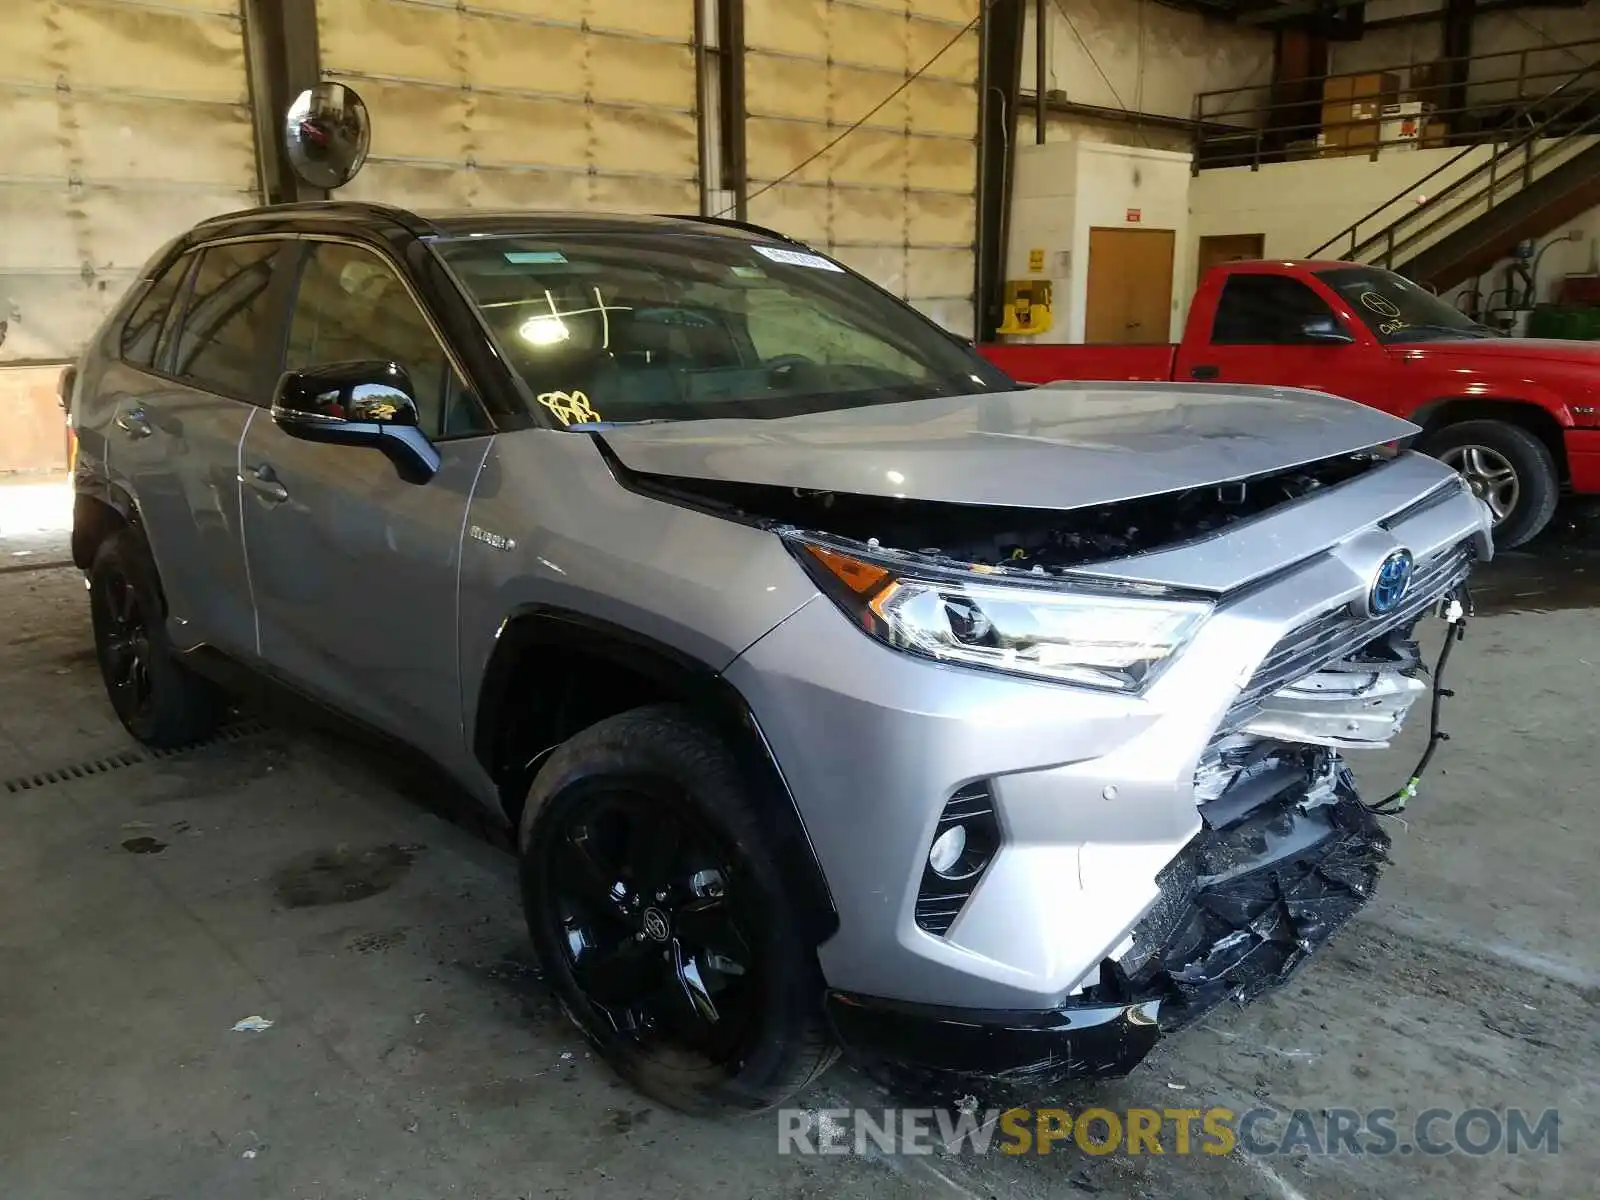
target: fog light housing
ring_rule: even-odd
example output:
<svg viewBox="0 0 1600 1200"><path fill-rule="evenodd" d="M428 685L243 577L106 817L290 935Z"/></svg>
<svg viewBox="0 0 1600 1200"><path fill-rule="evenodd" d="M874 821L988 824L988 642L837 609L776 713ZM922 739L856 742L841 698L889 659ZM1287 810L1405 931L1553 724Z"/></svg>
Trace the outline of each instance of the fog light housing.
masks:
<svg viewBox="0 0 1600 1200"><path fill-rule="evenodd" d="M1001 839L992 793L986 780L962 787L946 803L931 841L915 909L915 921L920 928L938 937L946 934L967 903L999 847Z"/></svg>
<svg viewBox="0 0 1600 1200"><path fill-rule="evenodd" d="M937 836L932 845L929 856L929 865L933 871L945 878L949 878L958 873L960 860L965 851L967 843L967 833L964 825L956 824L945 830Z"/></svg>

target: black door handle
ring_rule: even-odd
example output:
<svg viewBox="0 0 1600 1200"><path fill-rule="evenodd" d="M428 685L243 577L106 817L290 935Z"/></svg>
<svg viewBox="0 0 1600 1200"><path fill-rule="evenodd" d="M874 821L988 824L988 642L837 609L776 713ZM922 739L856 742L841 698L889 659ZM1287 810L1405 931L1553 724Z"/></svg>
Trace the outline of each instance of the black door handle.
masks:
<svg viewBox="0 0 1600 1200"><path fill-rule="evenodd" d="M1191 370L1191 376L1197 380L1212 380L1220 377L1220 370L1218 366L1210 364L1195 365Z"/></svg>

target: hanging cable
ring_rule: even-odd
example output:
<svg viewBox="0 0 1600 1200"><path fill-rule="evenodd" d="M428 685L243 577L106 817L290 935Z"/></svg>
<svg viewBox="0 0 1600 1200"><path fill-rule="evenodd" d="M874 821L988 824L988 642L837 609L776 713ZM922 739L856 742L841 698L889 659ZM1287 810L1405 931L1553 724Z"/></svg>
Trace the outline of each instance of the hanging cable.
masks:
<svg viewBox="0 0 1600 1200"><path fill-rule="evenodd" d="M1136 112L1126 104L1077 27L1071 15L1066 9L1064 0L1055 0L1056 6L1092 66L1105 84L1116 104L1133 122L1135 131L1148 149L1151 144L1140 123L1143 114ZM1142 4L1139 12L1142 20ZM1142 76L1142 61L1140 68Z"/></svg>
<svg viewBox="0 0 1600 1200"><path fill-rule="evenodd" d="M978 26L986 13L998 0L985 0L978 14L952 36L934 55L908 76L881 101L822 147L782 175L766 183L745 197L745 204L785 182L828 153L877 114L929 70L964 37ZM736 204L716 214L717 219L728 216L738 209Z"/></svg>

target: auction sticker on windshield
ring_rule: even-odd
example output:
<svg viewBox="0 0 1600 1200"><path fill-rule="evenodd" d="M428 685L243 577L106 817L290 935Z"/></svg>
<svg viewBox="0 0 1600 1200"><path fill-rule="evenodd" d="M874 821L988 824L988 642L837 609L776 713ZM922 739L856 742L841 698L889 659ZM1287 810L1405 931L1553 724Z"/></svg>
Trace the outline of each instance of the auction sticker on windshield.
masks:
<svg viewBox="0 0 1600 1200"><path fill-rule="evenodd" d="M755 251L770 260L778 263L843 273L843 268L818 255L765 246L754 246Z"/></svg>

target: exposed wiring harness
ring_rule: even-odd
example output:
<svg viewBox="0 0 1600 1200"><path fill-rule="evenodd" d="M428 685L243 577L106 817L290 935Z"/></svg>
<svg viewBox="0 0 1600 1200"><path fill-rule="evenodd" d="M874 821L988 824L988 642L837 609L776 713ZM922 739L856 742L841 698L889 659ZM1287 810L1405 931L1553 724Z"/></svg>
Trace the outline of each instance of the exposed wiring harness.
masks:
<svg viewBox="0 0 1600 1200"><path fill-rule="evenodd" d="M1447 626L1444 642L1432 671L1433 683L1428 741L1423 753L1405 784L1383 800L1364 806L1373 814L1397 817L1418 794L1420 782L1441 743L1449 740L1449 735L1441 729L1441 702L1455 694L1444 686L1444 672L1455 644L1464 639L1466 621L1472 611L1472 600L1466 585L1462 584L1443 599L1443 613Z"/></svg>

